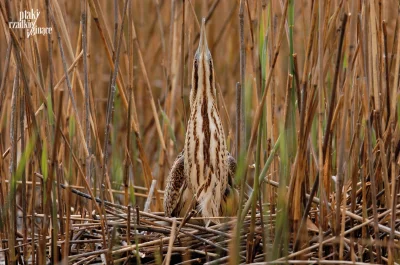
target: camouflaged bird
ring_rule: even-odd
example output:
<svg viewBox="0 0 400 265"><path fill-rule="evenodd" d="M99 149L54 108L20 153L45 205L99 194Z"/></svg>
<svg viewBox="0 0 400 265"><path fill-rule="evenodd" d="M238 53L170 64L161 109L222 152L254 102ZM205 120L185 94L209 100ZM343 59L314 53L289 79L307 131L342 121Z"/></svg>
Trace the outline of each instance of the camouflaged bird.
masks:
<svg viewBox="0 0 400 265"><path fill-rule="evenodd" d="M168 176L164 197L164 209L166 216L182 217L195 205L198 215L203 217L207 226L211 220L218 224L220 219L211 219L214 217L232 215L236 213L238 205L238 192L233 187L233 179L236 168L236 161L228 152L221 120L217 107L215 77L212 57L207 44L205 22L203 18L201 29L199 45L194 58L192 76L192 85L190 95L190 104L191 112L187 127L184 149L175 160Z"/></svg>

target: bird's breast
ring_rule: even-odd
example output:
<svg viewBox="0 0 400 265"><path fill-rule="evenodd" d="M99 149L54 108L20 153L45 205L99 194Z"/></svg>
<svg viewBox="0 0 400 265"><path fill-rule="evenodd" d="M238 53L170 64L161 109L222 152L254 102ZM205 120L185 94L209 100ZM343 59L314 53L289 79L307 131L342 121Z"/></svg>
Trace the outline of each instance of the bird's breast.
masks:
<svg viewBox="0 0 400 265"><path fill-rule="evenodd" d="M227 177L227 152L224 133L221 121L216 107L213 102L200 102L193 105L187 129L185 144L185 173L188 178L189 186L195 194L200 186L204 189L210 188L214 190L219 188L222 192L226 187Z"/></svg>

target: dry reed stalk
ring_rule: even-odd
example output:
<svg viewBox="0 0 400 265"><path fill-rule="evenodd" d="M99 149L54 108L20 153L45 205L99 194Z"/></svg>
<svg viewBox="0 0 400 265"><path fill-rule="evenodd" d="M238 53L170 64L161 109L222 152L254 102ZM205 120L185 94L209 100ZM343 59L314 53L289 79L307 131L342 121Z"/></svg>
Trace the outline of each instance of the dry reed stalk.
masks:
<svg viewBox="0 0 400 265"><path fill-rule="evenodd" d="M245 104L244 106L245 69L246 62L245 61L244 33L244 0L241 0L239 6L239 17L240 39L240 83L236 83L236 100L237 104L236 109L236 155L238 159L242 155L242 151L246 149L242 147L242 143L245 147L244 139L246 139L245 132L245 122L244 118ZM235 264L239 263L239 241L241 225L243 225L239 221L235 230L235 239L230 247L231 251L234 255L230 256L229 260L231 264ZM246 181L245 174L241 178L240 182L239 205L237 216L238 220L242 219L241 218L241 213L240 209L244 201L244 189ZM247 167L245 163L244 168Z"/></svg>
<svg viewBox="0 0 400 265"><path fill-rule="evenodd" d="M90 115L90 94L89 90L88 55L88 45L87 36L88 32L87 27L87 16L88 18L87 9L87 1L81 0L81 13L82 35L82 40L83 60L84 82L84 88L85 94L84 92L85 104L85 135L86 145L88 150L88 154L86 158L85 169L86 167L86 176L88 183L91 183L92 171L92 164L91 157L92 153L91 142L91 134L89 117ZM89 206L88 211L91 212L91 206Z"/></svg>
<svg viewBox="0 0 400 265"><path fill-rule="evenodd" d="M164 260L163 264L168 265L170 264L172 248L174 242L175 236L176 225L176 221L174 220L172 224L172 226L170 238L168 248L168 252L165 261Z"/></svg>
<svg viewBox="0 0 400 265"><path fill-rule="evenodd" d="M240 139L244 146L246 146L246 132L245 111L246 107L245 102L245 95L246 77L245 73L246 63L246 49L244 41L245 36L244 33L244 8L245 2L242 0L240 2L239 16L240 38L240 77L241 91L241 101L239 107L241 110L240 114L242 115L240 119L240 125L239 123L241 133L240 134L241 138ZM243 201L242 192L241 194L240 206ZM242 180L241 186L243 189L244 185ZM245 181L245 178L242 179Z"/></svg>
<svg viewBox="0 0 400 265"><path fill-rule="evenodd" d="M129 179L131 166L132 166L130 157L131 157L130 153L131 141L130 142L131 136L131 127L130 125L132 121L132 88L130 88L129 95L129 101L127 125L126 144L125 148L124 171L124 202L125 206L128 206L129 202L129 195L130 177Z"/></svg>
<svg viewBox="0 0 400 265"><path fill-rule="evenodd" d="M3 111L4 103L4 99L6 95L5 87L6 81L6 79L8 75L9 68L11 56L12 43L9 40L8 43L7 48L4 65L4 70L3 70L1 82L0 87L0 110L4 115L5 111ZM1 117L1 120L3 120L3 117Z"/></svg>
<svg viewBox="0 0 400 265"><path fill-rule="evenodd" d="M10 138L12 148L11 149L11 160L10 169L9 189L11 193L9 200L9 207L8 211L9 219L9 231L10 235L13 235L9 238L10 258L10 264L17 264L17 254L15 250L16 243L14 235L16 234L17 226L16 219L17 215L16 208L16 185L13 179L16 177L17 161L17 138L16 140L17 132L17 107L18 109L17 103L19 91L19 68L17 67L16 71L16 75L14 79L13 87L11 111L11 115Z"/></svg>
<svg viewBox="0 0 400 265"><path fill-rule="evenodd" d="M347 153L344 152L344 148L345 138L347 134L346 129L347 116L345 112L349 112L349 88L346 88L344 97L345 99L345 103L343 109L343 113L344 119L342 116L341 139L338 156L338 164L336 186L336 201L337 205L341 205L342 193L343 185L345 177L346 172L344 168L344 162L347 157ZM345 14L342 21L341 30L341 34L340 41L336 63L336 70L334 80L333 89L332 93L336 93L336 88L337 82L339 71L338 73L341 56L342 46L341 46L344 40L344 33L346 29L346 25L348 17L347 14ZM335 231L335 235L338 236L341 234L341 220L340 216L341 212L339 206L336 209L336 216L335 220L336 224ZM341 243L339 247L339 259L343 254L343 244ZM327 157L322 148L322 154L323 158ZM334 104L335 97L332 94L332 104ZM330 116L333 111L333 105L330 111ZM330 128L330 124L328 122L328 128Z"/></svg>
<svg viewBox="0 0 400 265"><path fill-rule="evenodd" d="M226 126L228 129L227 140L227 144L228 148L233 145L229 145L229 144L233 138L232 133L232 125L227 108L225 100L221 92L221 88L218 83L218 90L217 95L220 95L216 97L219 98L219 102L220 102L222 106L221 105L222 110L220 110L224 112L226 118L226 122L224 123L228 126Z"/></svg>
<svg viewBox="0 0 400 265"><path fill-rule="evenodd" d="M177 93L179 77L179 43L180 39L179 36L178 25L180 13L178 7L179 7L176 0L172 0L171 3L170 28L170 41L169 39L170 46L169 48L171 52L170 53L169 63L170 69L171 87L169 93L169 98L167 113L171 122L172 129L175 127L176 117L174 107L176 104ZM184 61L188 61L186 57Z"/></svg>
<svg viewBox="0 0 400 265"><path fill-rule="evenodd" d="M241 132L242 132L241 128L244 128L241 126L242 122L241 121L243 116L242 113L242 103L241 105L242 99L242 88L240 82L239 82L237 83L236 84L236 125L235 136L236 134L235 143L236 157L239 158L242 150L241 139L242 139Z"/></svg>
<svg viewBox="0 0 400 265"><path fill-rule="evenodd" d="M183 0L182 3L182 20L181 35L181 39L180 43L181 47L181 54L180 52L181 60L180 71L181 93L182 107L183 105L184 120L186 125L188 120L187 116L185 104L184 95L183 90L184 92L184 83L185 55L185 33L184 35L185 29L185 0Z"/></svg>
<svg viewBox="0 0 400 265"><path fill-rule="evenodd" d="M318 152L319 156L318 164L318 168L320 175L322 175L323 163L322 140L323 142L323 104L324 100L323 96L324 84L323 60L324 52L323 54L324 40L324 30L323 32L324 25L323 20L325 16L324 11L324 1L318 1L318 30L319 28L318 37L318 93ZM318 256L321 260L323 256L323 229L326 225L325 216L326 214L323 208L324 204L321 204L319 232L319 249ZM320 181L319 189L321 193L325 189L328 187L324 187L323 183L324 182Z"/></svg>
<svg viewBox="0 0 400 265"><path fill-rule="evenodd" d="M237 10L237 2L235 1L229 13L229 14L223 23L220 30L211 47L216 47L222 42L220 41L225 32L227 32L227 29L234 15L236 10ZM200 28L200 26L197 20L196 20L199 30ZM193 13L195 13L193 10L192 8ZM191 7L193 8L192 4ZM191 1L189 0L190 2L191 4Z"/></svg>

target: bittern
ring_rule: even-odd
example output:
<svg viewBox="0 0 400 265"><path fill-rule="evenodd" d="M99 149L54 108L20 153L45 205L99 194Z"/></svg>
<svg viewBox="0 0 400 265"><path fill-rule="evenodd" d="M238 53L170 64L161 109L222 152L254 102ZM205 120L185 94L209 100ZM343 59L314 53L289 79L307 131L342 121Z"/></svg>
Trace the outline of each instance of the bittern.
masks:
<svg viewBox="0 0 400 265"><path fill-rule="evenodd" d="M205 25L205 19L203 19L201 29L199 45L194 58L192 74L192 85L190 95L190 116L187 127L184 149L175 160L168 176L164 197L164 208L166 216L183 217L194 206L200 216L204 217L207 226L211 220L219 224L219 219L215 217L235 214L238 206L238 192L233 187L233 179L236 167L236 161L228 152L223 128L217 105L214 67L212 57L208 48Z"/></svg>

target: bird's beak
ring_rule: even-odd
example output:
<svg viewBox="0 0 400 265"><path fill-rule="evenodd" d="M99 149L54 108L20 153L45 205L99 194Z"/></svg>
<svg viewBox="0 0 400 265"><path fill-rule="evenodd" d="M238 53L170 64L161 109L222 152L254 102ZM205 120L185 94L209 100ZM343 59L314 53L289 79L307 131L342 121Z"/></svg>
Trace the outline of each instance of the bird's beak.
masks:
<svg viewBox="0 0 400 265"><path fill-rule="evenodd" d="M200 57L202 55L209 59L210 55L210 52L208 48L206 33L205 20L205 18L203 18L202 21L199 45L196 54L197 55Z"/></svg>

